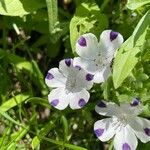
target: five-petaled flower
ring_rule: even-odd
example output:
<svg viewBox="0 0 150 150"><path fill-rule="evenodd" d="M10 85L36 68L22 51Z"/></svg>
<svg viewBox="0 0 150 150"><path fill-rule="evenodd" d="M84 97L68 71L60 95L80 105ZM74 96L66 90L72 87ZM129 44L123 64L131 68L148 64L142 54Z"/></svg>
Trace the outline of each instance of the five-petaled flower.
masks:
<svg viewBox="0 0 150 150"><path fill-rule="evenodd" d="M83 107L88 101L90 97L90 95L88 91L93 85L93 75L89 73L88 73L79 66L74 66L73 61L73 59L69 59L71 58L60 61L59 65L59 69L57 68L53 68L49 70L45 79L46 84L50 87L54 88L56 88L52 90L48 96L48 99L51 105L56 108L60 110L61 110L65 109L68 105L69 104L72 109L79 109Z"/></svg>
<svg viewBox="0 0 150 150"><path fill-rule="evenodd" d="M104 82L107 78L109 75L111 71L110 67L112 59L113 59L116 51L121 45L123 42L123 38L121 34L117 32L115 32L111 30L104 30L100 36L100 39L99 43L95 35L91 33L88 33L81 36L78 40L76 44L76 50L77 54L81 57L78 57L74 59L74 63L77 65L79 65L86 70L91 73L95 75L94 76L93 82L98 83Z"/></svg>
<svg viewBox="0 0 150 150"><path fill-rule="evenodd" d="M114 148L117 150L135 150L137 146L137 138L138 138L144 143L150 141L150 122L146 119L137 116L140 112L141 114L141 107L139 101L135 98L132 103L130 103L124 102L120 104L120 107L114 103L101 101L95 108L96 112L102 115L111 117L112 118L108 118L97 121L94 125L94 131L96 135L100 140L104 142L110 140L114 135Z"/></svg>

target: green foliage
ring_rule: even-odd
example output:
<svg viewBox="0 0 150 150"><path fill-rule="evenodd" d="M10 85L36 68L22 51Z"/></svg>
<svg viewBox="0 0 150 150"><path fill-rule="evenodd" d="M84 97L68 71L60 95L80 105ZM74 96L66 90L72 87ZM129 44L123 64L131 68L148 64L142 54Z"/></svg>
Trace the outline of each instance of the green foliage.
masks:
<svg viewBox="0 0 150 150"><path fill-rule="evenodd" d="M0 5L0 14L2 15L15 16L19 16L26 15L34 11L36 11L36 10L45 6L45 3L41 1L43 0L30 0L30 2L27 0L1 0Z"/></svg>
<svg viewBox="0 0 150 150"><path fill-rule="evenodd" d="M132 10L134 10L138 8L144 6L142 5L149 4L150 2L150 0L128 0L127 7Z"/></svg>
<svg viewBox="0 0 150 150"><path fill-rule="evenodd" d="M146 33L150 23L150 12L148 11L142 18L139 22L133 33L130 38L126 41L124 43L117 54L114 65L113 70L113 79L115 88L118 88L124 80L130 73L136 64L137 64L138 60L138 54L141 50L141 47L144 45Z"/></svg>
<svg viewBox="0 0 150 150"><path fill-rule="evenodd" d="M75 53L75 44L80 35L90 32L95 34L98 37L103 30L107 28L108 24L108 21L106 16L100 12L100 10L98 6L95 2L91 1L87 1L89 2L84 2L76 8L76 10L75 14L70 23L70 39L73 53L74 51Z"/></svg>
<svg viewBox="0 0 150 150"><path fill-rule="evenodd" d="M5 112L17 105L18 105L24 101L28 99L26 98L29 98L30 95L28 94L19 94L17 95L12 98L11 98L4 103L0 106L0 110L1 112Z"/></svg>
<svg viewBox="0 0 150 150"><path fill-rule="evenodd" d="M93 132L93 125L95 121L99 119L94 110L95 104L102 99L118 103L124 101L130 101L136 97L140 99L144 111L141 115L145 117L150 117L150 64L150 21L149 0L128 0L127 5L125 1L97 0L86 0L82 1L78 0L23 0L1 0L0 3L0 90L0 149L5 150L27 150L31 149L40 150L104 150L104 147L110 147L107 149L112 149L112 142L107 144L98 141ZM112 75L103 84L95 84L90 92L91 94L88 104L81 110L72 110L68 108L62 111L57 110L52 107L47 100L47 96L50 90L46 87L44 79L48 70L53 67L57 67L60 60L69 57L74 57L76 41L80 35L90 32L94 33L98 39L101 32L106 29L112 29L123 34L125 41L117 53L112 65ZM142 144L139 142L138 150L149 150L149 144Z"/></svg>

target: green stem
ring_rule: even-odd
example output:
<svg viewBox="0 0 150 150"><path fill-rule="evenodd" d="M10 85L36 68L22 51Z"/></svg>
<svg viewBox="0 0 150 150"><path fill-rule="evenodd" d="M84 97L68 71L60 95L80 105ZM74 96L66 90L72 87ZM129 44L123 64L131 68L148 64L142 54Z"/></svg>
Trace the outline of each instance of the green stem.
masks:
<svg viewBox="0 0 150 150"><path fill-rule="evenodd" d="M47 7L48 13L49 26L49 30L50 34L52 34L54 30L56 24L58 20L58 11L57 4L57 0L46 0Z"/></svg>
<svg viewBox="0 0 150 150"><path fill-rule="evenodd" d="M113 148L113 141L111 141L110 145L108 149L108 150L112 150Z"/></svg>
<svg viewBox="0 0 150 150"><path fill-rule="evenodd" d="M100 9L101 12L103 12L105 8L106 7L110 0L104 0L104 1L101 6Z"/></svg>
<svg viewBox="0 0 150 150"><path fill-rule="evenodd" d="M6 24L6 19L4 15L3 17L3 49L6 50L7 48L7 40L6 42L7 37Z"/></svg>

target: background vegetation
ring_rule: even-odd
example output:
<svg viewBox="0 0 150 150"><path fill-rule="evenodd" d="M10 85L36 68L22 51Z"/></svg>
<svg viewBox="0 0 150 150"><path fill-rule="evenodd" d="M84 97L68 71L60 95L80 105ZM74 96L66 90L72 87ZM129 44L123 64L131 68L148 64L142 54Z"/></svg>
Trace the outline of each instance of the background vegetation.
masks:
<svg viewBox="0 0 150 150"><path fill-rule="evenodd" d="M95 104L101 99L111 100L116 102L123 101L129 101L134 97L139 98L142 102L144 111L142 115L146 117L150 117L150 68L150 33L149 29L150 21L150 12L148 11L150 7L150 0L80 0L5 0L1 0L0 3L0 150L28 150L32 149L39 150L97 150L112 149L112 142L103 144L96 138L93 132L93 123L101 117L95 113L94 108ZM91 95L90 102L81 110L72 110L68 107L65 111L60 111L53 108L48 104L47 97L49 91L44 82L44 78L47 72L50 68L58 66L58 62L64 58L76 56L75 51L75 43L78 37L83 33L92 32L99 38L100 33L106 29L112 29L121 33L126 41L118 52L113 64L113 74L106 82L100 85L95 85L91 91ZM142 144L139 142L138 150L149 150L150 143Z"/></svg>

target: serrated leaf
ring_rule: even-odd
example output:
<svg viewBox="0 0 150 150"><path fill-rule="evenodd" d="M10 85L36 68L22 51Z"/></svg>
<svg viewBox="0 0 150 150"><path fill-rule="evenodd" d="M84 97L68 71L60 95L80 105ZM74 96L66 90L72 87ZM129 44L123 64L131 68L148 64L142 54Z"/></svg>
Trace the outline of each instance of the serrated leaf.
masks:
<svg viewBox="0 0 150 150"><path fill-rule="evenodd" d="M103 30L108 26L108 22L107 17L103 14L100 13L100 9L99 8L95 2L89 3L91 2L83 2L83 3L79 5L76 9L76 12L70 23L70 39L73 53L74 51L75 53L75 45L76 41L79 37L81 35L85 33L90 32L94 34L98 37Z"/></svg>
<svg viewBox="0 0 150 150"><path fill-rule="evenodd" d="M146 4L150 3L150 0L128 0L127 5L128 8L132 10L134 10Z"/></svg>
<svg viewBox="0 0 150 150"><path fill-rule="evenodd" d="M1 0L0 3L0 14L2 15L15 16L19 16L26 15L34 11L36 11L36 10L45 6L45 2L42 2L42 0L29 0L31 1L27 0Z"/></svg>
<svg viewBox="0 0 150 150"><path fill-rule="evenodd" d="M141 51L141 47L144 45L146 33L150 23L150 11L148 11L141 19L138 24L133 33L131 37L127 38L129 39L125 41L118 52L115 59L113 69L113 80L115 88L117 88L121 85L124 80L130 73L136 64L137 64L138 60L138 56L137 54Z"/></svg>

